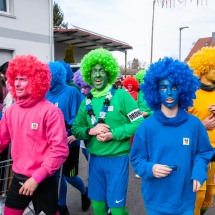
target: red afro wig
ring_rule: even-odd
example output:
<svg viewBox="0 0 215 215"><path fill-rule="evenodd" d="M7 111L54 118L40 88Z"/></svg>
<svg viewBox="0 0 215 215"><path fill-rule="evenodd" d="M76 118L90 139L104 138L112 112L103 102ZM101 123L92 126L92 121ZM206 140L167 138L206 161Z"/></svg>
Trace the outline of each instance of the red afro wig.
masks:
<svg viewBox="0 0 215 215"><path fill-rule="evenodd" d="M15 91L14 81L15 81L16 76L20 75L21 76L27 76L29 84L29 93L31 97L32 98L36 99L40 99L44 98L50 87L51 75L50 70L48 64L42 62L38 60L39 59L32 55L19 55L21 56L16 56L14 59L9 62L8 68L6 74L7 79L8 77L8 83L10 87L10 91L12 95L13 98L17 99Z"/></svg>
<svg viewBox="0 0 215 215"><path fill-rule="evenodd" d="M123 82L123 83L124 86L127 90L128 84L132 84L133 88L133 90L137 91L139 88L139 82L133 77L128 77L124 79Z"/></svg>

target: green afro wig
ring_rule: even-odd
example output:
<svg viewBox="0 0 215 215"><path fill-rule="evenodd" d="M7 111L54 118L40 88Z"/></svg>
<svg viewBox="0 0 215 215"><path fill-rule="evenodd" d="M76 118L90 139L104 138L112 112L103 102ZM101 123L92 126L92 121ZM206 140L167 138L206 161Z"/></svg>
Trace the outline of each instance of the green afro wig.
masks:
<svg viewBox="0 0 215 215"><path fill-rule="evenodd" d="M146 70L141 70L136 73L135 78L139 83L139 84L144 83L144 80L143 79L146 73Z"/></svg>
<svg viewBox="0 0 215 215"><path fill-rule="evenodd" d="M188 64L190 67L190 68L194 69L194 74L199 77L206 74L207 73L212 69L215 69L215 47L203 47L202 49L194 54L193 54L188 63Z"/></svg>
<svg viewBox="0 0 215 215"><path fill-rule="evenodd" d="M91 73L92 67L96 65L97 64L99 64L103 66L105 70L109 75L110 76L109 83L110 84L114 83L119 73L119 66L116 60L112 55L110 52L105 49L101 48L99 48L89 52L89 53L84 56L81 62L81 70L82 76L84 80L87 84L92 85L91 78Z"/></svg>

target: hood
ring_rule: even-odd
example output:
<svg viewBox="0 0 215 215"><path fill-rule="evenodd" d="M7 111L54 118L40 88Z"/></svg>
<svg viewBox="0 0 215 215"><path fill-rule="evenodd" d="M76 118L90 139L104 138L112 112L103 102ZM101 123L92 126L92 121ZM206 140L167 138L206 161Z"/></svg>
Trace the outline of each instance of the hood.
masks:
<svg viewBox="0 0 215 215"><path fill-rule="evenodd" d="M157 120L163 125L176 127L181 125L182 124L187 121L188 117L188 113L184 110L181 108L179 108L178 111L177 115L174 117L170 118L165 116L161 110L159 110L155 111L154 115Z"/></svg>

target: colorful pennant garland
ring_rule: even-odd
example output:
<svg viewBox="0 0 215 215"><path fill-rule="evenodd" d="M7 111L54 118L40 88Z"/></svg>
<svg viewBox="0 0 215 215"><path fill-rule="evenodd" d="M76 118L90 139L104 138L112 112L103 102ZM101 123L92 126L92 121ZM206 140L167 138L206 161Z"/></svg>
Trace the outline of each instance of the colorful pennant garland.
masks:
<svg viewBox="0 0 215 215"><path fill-rule="evenodd" d="M169 5L170 9L172 6L175 8L175 0L157 0L157 4L159 8L160 4L163 9L166 5L166 9ZM180 4L184 3L186 7L186 2L187 4L186 0L177 0L179 4ZM203 0L201 0L201 6L203 6ZM199 0L197 0L197 7L199 4ZM205 3L207 7L207 0L205 0ZM192 2L192 0L189 1Z"/></svg>

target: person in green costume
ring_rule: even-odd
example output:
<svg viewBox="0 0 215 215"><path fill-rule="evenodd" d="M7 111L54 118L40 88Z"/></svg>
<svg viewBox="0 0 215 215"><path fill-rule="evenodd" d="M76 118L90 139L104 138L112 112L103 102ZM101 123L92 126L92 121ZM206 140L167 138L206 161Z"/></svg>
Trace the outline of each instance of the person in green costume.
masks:
<svg viewBox="0 0 215 215"><path fill-rule="evenodd" d="M151 110L148 106L144 98L144 95L142 91L139 91L137 98L137 103L139 108L142 113L143 117L146 118L150 116L155 112ZM139 85L143 83L144 83L143 79L146 73L146 70L141 70L135 75L135 79L139 82Z"/></svg>
<svg viewBox="0 0 215 215"><path fill-rule="evenodd" d="M129 93L124 90L115 88L115 85L112 86L118 75L119 67L116 60L109 51L100 48L87 53L81 62L81 70L84 81L88 84L94 87L82 102L72 128L74 136L78 139L87 140L87 148L90 154L89 171L89 177L88 184L89 188L88 193L89 197L92 201L93 210L95 215L107 215L107 206L110 208L112 215L129 215L128 211L125 209L129 172L129 159L128 155L130 151L130 138L136 131L143 119L142 115L136 103Z"/></svg>

